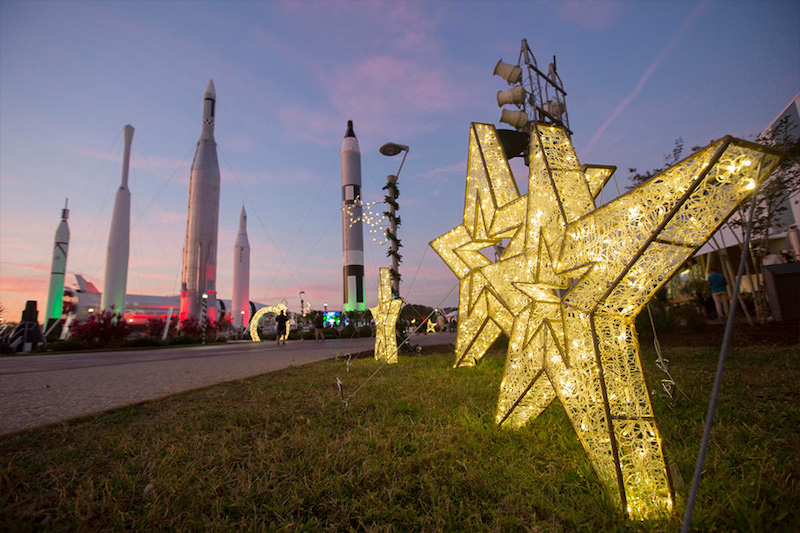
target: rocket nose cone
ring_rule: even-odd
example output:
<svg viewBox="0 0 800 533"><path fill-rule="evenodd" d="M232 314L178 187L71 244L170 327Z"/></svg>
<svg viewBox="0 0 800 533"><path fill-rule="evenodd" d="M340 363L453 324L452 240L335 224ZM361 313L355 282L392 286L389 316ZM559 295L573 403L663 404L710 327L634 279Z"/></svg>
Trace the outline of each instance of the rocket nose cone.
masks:
<svg viewBox="0 0 800 533"><path fill-rule="evenodd" d="M345 134L345 138L350 137L356 137L353 127L353 122L352 120L348 120L347 125L347 129Z"/></svg>
<svg viewBox="0 0 800 533"><path fill-rule="evenodd" d="M216 99L216 94L214 85L213 80L209 80L209 81L205 90L205 94L204 95L205 97L209 97L213 99Z"/></svg>

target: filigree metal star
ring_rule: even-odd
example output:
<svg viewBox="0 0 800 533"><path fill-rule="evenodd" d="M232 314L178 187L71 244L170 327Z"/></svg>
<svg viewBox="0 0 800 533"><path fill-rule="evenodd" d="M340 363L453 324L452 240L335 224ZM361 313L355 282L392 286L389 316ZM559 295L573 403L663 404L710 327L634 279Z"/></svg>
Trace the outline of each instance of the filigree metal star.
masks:
<svg viewBox="0 0 800 533"><path fill-rule="evenodd" d="M641 308L687 259L699 248L778 162L778 155L764 147L725 136L642 185L599 209L594 200L615 167L580 166L566 131L553 125L533 124L531 131L528 195L514 199L508 181L513 181L492 125L472 125L464 223L430 244L461 280L456 366L475 363L503 330L510 338L497 412L497 423L516 427L537 416L556 396L561 401L601 480L609 485L631 517L645 517L671 509L673 498L661 448L661 442L640 365L634 320ZM511 240L499 260L493 263L478 251L507 237Z"/></svg>
<svg viewBox="0 0 800 533"><path fill-rule="evenodd" d="M369 308L376 325L376 337L374 353L375 359L393 364L398 362L397 353L398 349L396 339L396 325L402 305L402 299L394 298L391 289L391 282L390 269L382 267L379 271L378 301L376 306Z"/></svg>

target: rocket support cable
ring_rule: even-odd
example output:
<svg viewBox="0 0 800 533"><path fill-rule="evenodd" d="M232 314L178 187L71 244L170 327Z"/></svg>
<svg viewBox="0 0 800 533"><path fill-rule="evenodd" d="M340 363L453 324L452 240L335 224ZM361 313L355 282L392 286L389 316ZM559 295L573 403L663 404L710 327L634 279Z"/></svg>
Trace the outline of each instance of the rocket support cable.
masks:
<svg viewBox="0 0 800 533"><path fill-rule="evenodd" d="M236 174L232 168L220 147L217 144L217 149L228 169L233 176L248 204L251 208L262 227L268 238L270 243L277 253L281 260L281 268L286 267L292 277L299 287L303 287L294 275L294 273L287 263L284 255L277 246L266 226L260 216L257 210L250 200Z"/></svg>
<svg viewBox="0 0 800 533"><path fill-rule="evenodd" d="M754 220L754 213L757 202L758 188L752 194L748 224L734 288L734 292L727 321L710 402L705 422L701 445L694 473L690 492L687 501L681 532L688 533L690 528L694 505L697 497L703 465L710 438L714 415L721 385L722 376L729 346L740 290L740 286L744 271L745 263L747 259Z"/></svg>
<svg viewBox="0 0 800 533"><path fill-rule="evenodd" d="M393 356L399 353L401 347L409 343L410 338L407 335L406 337L392 354L384 360L380 366L360 385L351 393L345 398L341 400L343 405L347 407L350 400L383 368ZM437 308L446 300L455 289L455 288L460 286L460 279L448 292L441 300L437 306ZM341 382L337 379L337 384L341 393ZM428 314L428 318L434 314L436 308Z"/></svg>

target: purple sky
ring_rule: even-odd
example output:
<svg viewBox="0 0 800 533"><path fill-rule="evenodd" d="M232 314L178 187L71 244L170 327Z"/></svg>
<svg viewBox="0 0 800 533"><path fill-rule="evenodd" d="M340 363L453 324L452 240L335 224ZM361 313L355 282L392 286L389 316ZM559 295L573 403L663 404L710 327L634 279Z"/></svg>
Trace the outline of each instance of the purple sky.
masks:
<svg viewBox="0 0 800 533"><path fill-rule="evenodd" d="M178 293L185 226L189 168L200 132L203 89L212 78L218 94L216 132L222 174L218 266L219 296L229 299L233 246L241 205L248 209L251 250L251 299L271 305L285 298L296 311L301 289L314 307L341 308L342 274L339 153L348 118L353 120L362 152L364 201L382 200L386 174L395 173L400 160L379 155L378 147L390 140L411 146L399 181L404 296L407 301L435 306L456 305L455 278L426 243L459 223L463 205L469 122L497 123L500 113L494 94L508 86L491 72L498 59L516 63L522 38L526 38L544 71L555 54L565 87L574 143L582 163L617 164L621 189L631 166L642 170L660 166L678 136L688 148L728 134L750 139L769 123L800 89L800 2L654 2L127 2L3 1L0 5L0 300L7 320L18 320L26 299L45 304L54 234L65 198L69 197L71 237L67 283L73 285L76 272L102 287L109 220L120 177L123 125L135 126L130 183L133 201L128 293L165 295ZM365 240L367 304L375 303L378 267L390 264L384 249Z"/></svg>

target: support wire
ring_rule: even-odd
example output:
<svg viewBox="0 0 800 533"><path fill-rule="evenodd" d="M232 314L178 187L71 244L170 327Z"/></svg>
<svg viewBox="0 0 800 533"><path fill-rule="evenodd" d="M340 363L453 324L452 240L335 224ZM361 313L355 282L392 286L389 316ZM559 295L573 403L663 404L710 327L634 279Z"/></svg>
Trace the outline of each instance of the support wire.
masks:
<svg viewBox="0 0 800 533"><path fill-rule="evenodd" d="M753 192L747 228L745 236L745 245L742 250L734 291L725 330L710 403L706 418L702 440L684 516L681 532L685 533L689 532L694 505L696 500L704 461L708 446L716 406L721 385L721 381L730 341L740 289L740 285L744 270L745 264L749 250L749 246L754 219L754 212L757 201L757 191Z"/></svg>

